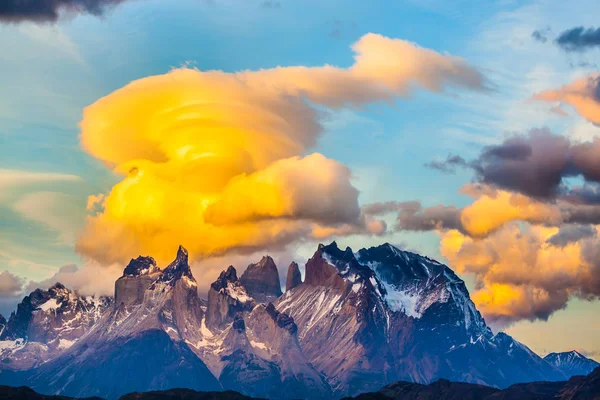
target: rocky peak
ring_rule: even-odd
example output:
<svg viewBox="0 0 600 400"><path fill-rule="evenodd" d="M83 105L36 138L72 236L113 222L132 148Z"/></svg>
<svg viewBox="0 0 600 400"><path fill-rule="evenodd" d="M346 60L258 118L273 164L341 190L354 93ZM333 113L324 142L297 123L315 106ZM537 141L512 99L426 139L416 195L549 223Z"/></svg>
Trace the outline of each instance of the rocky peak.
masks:
<svg viewBox="0 0 600 400"><path fill-rule="evenodd" d="M161 276L159 279L160 282L170 282L173 286L175 282L183 277L186 277L191 280L195 282L188 261L188 252L183 246L179 246L175 260L168 265L163 271Z"/></svg>
<svg viewBox="0 0 600 400"><path fill-rule="evenodd" d="M301 273L298 264L292 261L288 268L287 276L286 281L286 292L296 287L302 283L301 277Z"/></svg>
<svg viewBox="0 0 600 400"><path fill-rule="evenodd" d="M222 271L216 281L211 284L211 288L217 291L227 288L229 282L237 282L238 279L236 270L231 264L226 270Z"/></svg>
<svg viewBox="0 0 600 400"><path fill-rule="evenodd" d="M273 259L269 256L264 256L258 263L250 264L241 276L240 281L250 296L262 302L275 299L282 295L278 270Z"/></svg>
<svg viewBox="0 0 600 400"><path fill-rule="evenodd" d="M155 259L149 256L138 256L137 258L131 259L129 263L126 267L123 273L123 276L134 276L149 275L159 271Z"/></svg>
<svg viewBox="0 0 600 400"><path fill-rule="evenodd" d="M208 295L208 303L206 317L206 324L211 329L222 329L228 323L232 322L238 313L251 310L255 304L254 300L248 294L238 278L236 270L233 266L229 266L226 271L222 271L216 281L212 283Z"/></svg>
<svg viewBox="0 0 600 400"><path fill-rule="evenodd" d="M374 272L367 266L359 263L350 247L346 247L346 250L341 250L335 241L327 246L320 244L317 250L311 259L306 263L306 270L305 283L316 285L332 287L342 290L352 287L355 292L364 287L370 288L380 296L384 291L377 280L374 276Z"/></svg>
<svg viewBox="0 0 600 400"><path fill-rule="evenodd" d="M338 254L339 250L335 241L330 244L331 245L326 246L320 243L317 250L314 254L307 262L305 268L305 279L304 283L315 286L331 286L343 290L344 286L343 278L339 277L336 267L330 262L329 254Z"/></svg>

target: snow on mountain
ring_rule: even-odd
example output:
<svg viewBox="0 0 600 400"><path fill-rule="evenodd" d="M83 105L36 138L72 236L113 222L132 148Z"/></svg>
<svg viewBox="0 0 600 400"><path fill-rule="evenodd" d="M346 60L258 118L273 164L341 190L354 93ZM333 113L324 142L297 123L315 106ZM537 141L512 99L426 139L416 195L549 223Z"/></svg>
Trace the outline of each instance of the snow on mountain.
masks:
<svg viewBox="0 0 600 400"><path fill-rule="evenodd" d="M558 353L551 353L544 357L545 360L561 370L569 377L577 375L587 375L596 368L600 366L600 363L596 362L596 361L586 357L580 353L574 350L571 351Z"/></svg>

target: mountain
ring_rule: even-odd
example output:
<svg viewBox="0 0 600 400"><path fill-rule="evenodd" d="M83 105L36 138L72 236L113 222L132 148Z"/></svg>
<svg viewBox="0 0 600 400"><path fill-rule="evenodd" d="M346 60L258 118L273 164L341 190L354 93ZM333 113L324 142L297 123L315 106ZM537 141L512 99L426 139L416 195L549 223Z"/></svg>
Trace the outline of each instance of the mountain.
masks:
<svg viewBox="0 0 600 400"><path fill-rule="evenodd" d="M343 396L373 390L395 380L428 383L440 378L505 387L517 382L565 379L564 374L539 357L525 346L503 333L493 335L471 300L464 282L445 265L417 254L402 251L388 244L361 250L355 253L349 248L342 250L334 242L327 246L320 245L313 257L307 262L304 282L286 293L275 303L277 309L290 315L299 327L300 344L309 361L328 378L334 392Z"/></svg>
<svg viewBox="0 0 600 400"><path fill-rule="evenodd" d="M27 296L18 304L16 312L12 313L7 322L3 317L0 323L0 359L2 363L2 369L18 370L31 368L41 364L75 344L84 334L98 322L102 315L112 303L112 299L108 297L81 296L58 283L46 290L37 289Z"/></svg>
<svg viewBox="0 0 600 400"><path fill-rule="evenodd" d="M550 353L543 359L545 360L565 373L569 377L577 375L587 375L596 368L600 366L600 363L586 357L574 350L573 351L557 353Z"/></svg>
<svg viewBox="0 0 600 400"><path fill-rule="evenodd" d="M359 400L585 400L600 400L600 368L597 368L587 376L579 376L573 377L567 381L551 382L539 382L516 384L502 390L486 386L473 384L447 381L442 379L428 385L406 382L398 382L385 386L377 392L365 393L353 398L343 399L348 400L354 399Z"/></svg>
<svg viewBox="0 0 600 400"><path fill-rule="evenodd" d="M471 300L464 282L446 266L434 260L386 244L354 252L351 248L340 249L335 242L320 246L306 264L304 282L298 264L290 263L283 295L277 267L269 255L249 265L240 277L233 266L228 266L210 286L206 300L199 297L186 250L180 246L173 262L162 269L150 255L133 258L115 283L114 298L89 298L80 296L58 284L47 291L36 291L26 297L7 322L0 320L1 384L26 385L37 391L72 396L96 396L113 399L130 392L171 389L177 387L206 391L229 389L260 398L338 398L376 390L397 380L426 384L443 379L505 388L515 383L566 379L565 373L504 333L493 334Z"/></svg>
<svg viewBox="0 0 600 400"><path fill-rule="evenodd" d="M274 398L305 397L308 392L315 398L327 398L331 395L329 386L324 379L306 359L300 347L297 335L297 326L292 318L276 310L271 303L266 304L257 301L266 297L264 291L253 291L256 298L251 296L248 289L238 277L234 266L229 266L211 286L209 291L205 330L207 334L205 340L195 345L199 356L204 359L224 387L240 391L252 396ZM273 270L267 263L253 264ZM251 282L250 291L255 286ZM257 274L256 268L252 273Z"/></svg>

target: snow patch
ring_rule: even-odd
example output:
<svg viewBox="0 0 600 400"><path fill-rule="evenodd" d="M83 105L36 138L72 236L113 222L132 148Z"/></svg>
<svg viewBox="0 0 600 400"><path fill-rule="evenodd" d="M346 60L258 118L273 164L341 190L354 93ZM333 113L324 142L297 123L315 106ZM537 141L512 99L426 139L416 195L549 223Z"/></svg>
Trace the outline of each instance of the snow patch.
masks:
<svg viewBox="0 0 600 400"><path fill-rule="evenodd" d="M392 311L403 312L408 316L415 318L421 318L422 314L417 309L420 298L418 294L412 294L406 291L399 290L387 283L383 283L385 289L387 293L384 298Z"/></svg>
<svg viewBox="0 0 600 400"><path fill-rule="evenodd" d="M71 340L63 339L59 339L59 343L58 348L61 349L67 349L77 342L77 340Z"/></svg>
<svg viewBox="0 0 600 400"><path fill-rule="evenodd" d="M244 288L238 285L233 284L232 282L228 282L228 284L226 290L227 294L231 297L237 300L242 303L244 303L248 302L252 300L251 298L244 289Z"/></svg>
<svg viewBox="0 0 600 400"><path fill-rule="evenodd" d="M52 309L56 309L60 307L55 298L54 300L53 298L40 305L41 306L37 307L45 312L48 311Z"/></svg>
<svg viewBox="0 0 600 400"><path fill-rule="evenodd" d="M252 347L261 349L266 350L267 350L267 348L266 344L261 342L250 340L250 343Z"/></svg>

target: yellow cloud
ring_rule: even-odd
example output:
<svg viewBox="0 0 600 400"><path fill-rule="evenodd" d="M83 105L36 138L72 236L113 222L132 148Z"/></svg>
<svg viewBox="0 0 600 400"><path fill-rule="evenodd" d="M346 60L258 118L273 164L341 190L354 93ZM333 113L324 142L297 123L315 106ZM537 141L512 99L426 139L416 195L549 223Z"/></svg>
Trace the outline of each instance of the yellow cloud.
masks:
<svg viewBox="0 0 600 400"><path fill-rule="evenodd" d="M450 86L486 91L484 77L461 58L440 54L405 41L368 33L354 44L355 62L348 68L329 67L287 67L231 73L180 68L163 75L137 80L85 108L81 125L81 142L84 149L124 177L104 198L92 197L88 205L94 210L99 203L104 208L89 217L76 248L84 254L105 262L122 261L141 253L151 253L162 262L168 261L177 245L184 244L193 257L201 258L233 251L248 252L265 248L279 248L295 240L361 233L379 234L385 232L385 223L363 216L358 205L358 192L350 182L351 174L347 167L320 154L306 155L323 130L319 120L323 110L357 106L407 95L416 88L439 92Z"/></svg>
<svg viewBox="0 0 600 400"><path fill-rule="evenodd" d="M477 198L471 205L464 208L461 213L461 222L466 232L473 236L482 237L487 235L511 221L519 220L534 223L558 223L561 219L561 215L560 211L557 207L533 199L527 196L516 193L498 190L491 194L484 194Z"/></svg>

